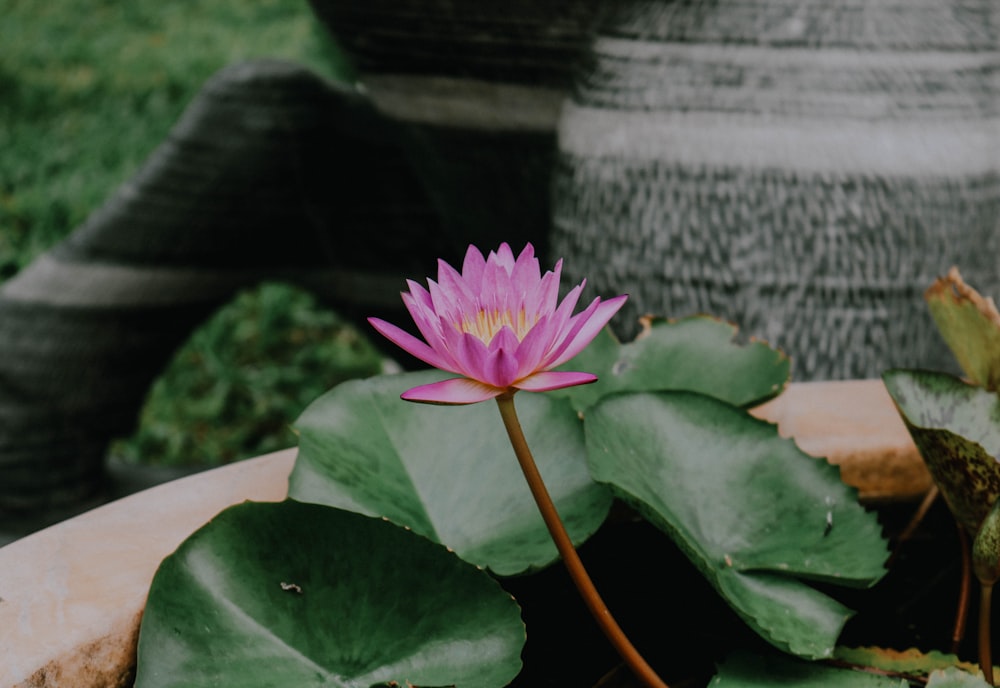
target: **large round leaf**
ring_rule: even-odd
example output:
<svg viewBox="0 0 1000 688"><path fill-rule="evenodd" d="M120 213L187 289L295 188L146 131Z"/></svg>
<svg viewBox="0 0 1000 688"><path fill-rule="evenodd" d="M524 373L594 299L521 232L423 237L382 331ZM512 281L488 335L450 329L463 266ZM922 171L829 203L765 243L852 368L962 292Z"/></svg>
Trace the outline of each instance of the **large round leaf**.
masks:
<svg viewBox="0 0 1000 688"><path fill-rule="evenodd" d="M779 394L789 380L790 361L785 354L758 340L743 344L736 342L737 329L734 325L706 316L696 316L675 321L656 319L644 320L645 330L633 342L621 344L607 328L582 352L562 368L593 373L599 377L599 384L570 388L555 393L571 397L576 408L583 410L610 393L679 390L694 391L740 406L754 405Z"/></svg>
<svg viewBox="0 0 1000 688"><path fill-rule="evenodd" d="M518 672L525 633L516 603L487 574L462 561L442 547L388 522L326 507L289 501L282 503L246 503L228 509L190 537L162 563L153 580L140 631L136 687L183 686L187 687L326 686L340 688L363 688L392 681L401 685L494 687L508 684Z"/></svg>
<svg viewBox="0 0 1000 688"><path fill-rule="evenodd" d="M884 374L883 379L934 480L958 521L973 535L993 504L1000 496L1000 416L1000 397L994 392L968 384L948 374L925 371L892 370Z"/></svg>
<svg viewBox="0 0 1000 688"><path fill-rule="evenodd" d="M800 580L813 579L853 586L870 586L882 576L887 552L876 518L857 505L856 491L840 482L838 469L803 453L789 440L778 437L775 427L714 399L688 392L610 396L588 412L586 427L588 458L592 474L672 536L736 611L755 630L779 648L805 657L829 657L850 610Z"/></svg>
<svg viewBox="0 0 1000 688"><path fill-rule="evenodd" d="M296 422L300 440L299 455L290 479L290 496L390 519L451 548L464 559L503 575L516 574L554 562L559 557L522 475L494 403L447 407L407 403L398 398L405 389L442 378L443 373L433 371L371 378L342 384L312 404ZM541 394L522 393L515 397L521 421L541 472L573 540L578 544L595 532L607 515L612 499L607 489L592 482L587 469L581 421L567 400Z"/></svg>

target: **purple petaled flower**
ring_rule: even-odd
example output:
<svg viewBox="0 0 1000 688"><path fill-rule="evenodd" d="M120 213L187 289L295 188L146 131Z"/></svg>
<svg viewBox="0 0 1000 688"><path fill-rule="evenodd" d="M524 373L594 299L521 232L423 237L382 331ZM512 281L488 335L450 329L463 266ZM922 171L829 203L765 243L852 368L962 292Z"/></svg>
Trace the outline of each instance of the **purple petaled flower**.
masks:
<svg viewBox="0 0 1000 688"><path fill-rule="evenodd" d="M531 243L515 258L508 244L504 243L485 259L479 250L470 245L465 257L461 274L439 259L438 281L428 280L428 289L408 279L409 292L401 296L426 342L377 317L368 320L380 333L412 355L437 368L462 376L410 389L401 396L405 400L444 404L469 404L491 399L515 390L544 391L594 382L597 376L588 373L551 370L577 355L598 333L625 302L627 294L604 301L597 297L583 312L572 314L585 283L575 286L559 304L558 291L562 261L543 276Z"/></svg>

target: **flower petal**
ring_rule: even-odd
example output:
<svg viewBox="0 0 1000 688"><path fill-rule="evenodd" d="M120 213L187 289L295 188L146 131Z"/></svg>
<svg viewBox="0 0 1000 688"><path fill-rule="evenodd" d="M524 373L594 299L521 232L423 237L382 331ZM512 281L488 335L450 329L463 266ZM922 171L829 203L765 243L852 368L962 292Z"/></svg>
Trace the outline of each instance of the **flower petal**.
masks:
<svg viewBox="0 0 1000 688"><path fill-rule="evenodd" d="M439 316L453 322L459 321L462 312L460 303L456 299L457 294L443 287L434 280L428 280L428 288L434 312Z"/></svg>
<svg viewBox="0 0 1000 688"><path fill-rule="evenodd" d="M511 272L511 281L518 299L523 302L526 296L534 291L541 279L539 260L534 255L534 250L531 244L527 243L521 253L517 258Z"/></svg>
<svg viewBox="0 0 1000 688"><path fill-rule="evenodd" d="M403 301L424 340L378 318L368 318L374 328L404 350L431 365L464 377L415 388L403 394L404 399L434 403L475 403L517 388L536 392L593 382L597 378L589 373L550 371L579 353L620 309L627 295L604 301L598 297L580 313L573 315L586 281L571 289L561 303L558 297L562 263L559 259L553 269L542 275L533 245L528 242L516 258L508 243L503 243L486 257L478 248L469 245L460 273L444 260L439 260L437 281L428 278L426 288L408 279L409 293L403 293Z"/></svg>
<svg viewBox="0 0 1000 688"><path fill-rule="evenodd" d="M462 275L471 290L478 295L481 290L482 277L486 262L480 250L471 244L467 250L464 260L462 270Z"/></svg>
<svg viewBox="0 0 1000 688"><path fill-rule="evenodd" d="M460 373L475 380L485 383L492 383L489 362L489 351L486 345L477 337L468 333L462 333L457 342L457 348L454 352L454 356L460 367Z"/></svg>
<svg viewBox="0 0 1000 688"><path fill-rule="evenodd" d="M474 294L462 276L451 266L442 260L438 260L438 282L442 290L447 291L460 311L466 313L473 311L477 306L476 299L479 294Z"/></svg>
<svg viewBox="0 0 1000 688"><path fill-rule="evenodd" d="M571 296L575 298L579 296L579 291L575 295L572 290L553 316L553 328L558 324L559 328L553 339L553 345L547 352L541 366L545 370L556 366L555 361L570 346L577 334L591 316L595 313L601 302L600 298L596 298L582 311L574 315L569 315L568 310L563 307Z"/></svg>
<svg viewBox="0 0 1000 688"><path fill-rule="evenodd" d="M461 374L461 371L455 370L455 366L427 344L409 333L394 325L378 318L371 317L367 320L377 331L405 351L432 366L451 372Z"/></svg>
<svg viewBox="0 0 1000 688"><path fill-rule="evenodd" d="M534 374L514 384L513 387L524 391L539 392L592 383L598 379L595 375L583 372L561 371L543 371Z"/></svg>
<svg viewBox="0 0 1000 688"><path fill-rule="evenodd" d="M467 335L460 331L451 323L441 318L440 324L442 345L436 348L442 356L444 356L455 362L456 371L463 375L467 374L460 353L462 345L462 338Z"/></svg>
<svg viewBox="0 0 1000 688"><path fill-rule="evenodd" d="M402 298L404 304L421 334L428 343L435 343L441 339L441 330L438 317L429 304L429 295L417 284L418 289L423 292L422 296L419 292L403 293ZM425 296L427 300L427 305L422 301Z"/></svg>
<svg viewBox="0 0 1000 688"><path fill-rule="evenodd" d="M572 339L555 359L547 363L546 367L555 367L571 359L586 347L623 305L627 299L629 295L622 295L600 303L578 330L572 335Z"/></svg>
<svg viewBox="0 0 1000 688"><path fill-rule="evenodd" d="M487 364L487 371L488 376L484 381L496 386L506 388L518 377L519 366L515 353L518 347L518 341L512 330L508 327L504 327L496 336L489 346L490 354Z"/></svg>
<svg viewBox="0 0 1000 688"><path fill-rule="evenodd" d="M492 387L468 378L453 378L446 380L416 387L406 391L401 396L403 400L425 403L454 405L475 403L495 398L507 390Z"/></svg>
<svg viewBox="0 0 1000 688"><path fill-rule="evenodd" d="M512 294L510 275L508 271L495 260L488 260L484 270L480 293L478 294L480 307L490 311L502 312L512 310L509 306L509 301Z"/></svg>
<svg viewBox="0 0 1000 688"><path fill-rule="evenodd" d="M542 368L542 362L547 351L552 345L552 339L554 335L554 330L551 326L551 315L547 314L541 316L537 323L531 328L518 345L515 353L518 363L517 377L522 378Z"/></svg>
<svg viewBox="0 0 1000 688"><path fill-rule="evenodd" d="M551 320L551 326L553 330L553 334L552 339L553 343L561 343L569 329L568 323L569 323L584 286L583 282L570 290L555 310Z"/></svg>
<svg viewBox="0 0 1000 688"><path fill-rule="evenodd" d="M519 340L513 329L508 325L504 325L493 337L487 346L490 352L494 352L500 349L506 349L512 353L518 348Z"/></svg>
<svg viewBox="0 0 1000 688"><path fill-rule="evenodd" d="M487 263L493 262L498 265L504 268L508 275L511 273L516 262L511 249L507 242L502 242L496 252L491 252L487 259Z"/></svg>
<svg viewBox="0 0 1000 688"><path fill-rule="evenodd" d="M555 270L546 272L530 290L525 294L524 305L527 316L531 316L550 313L555 310L558 304L559 275L561 267L561 260Z"/></svg>

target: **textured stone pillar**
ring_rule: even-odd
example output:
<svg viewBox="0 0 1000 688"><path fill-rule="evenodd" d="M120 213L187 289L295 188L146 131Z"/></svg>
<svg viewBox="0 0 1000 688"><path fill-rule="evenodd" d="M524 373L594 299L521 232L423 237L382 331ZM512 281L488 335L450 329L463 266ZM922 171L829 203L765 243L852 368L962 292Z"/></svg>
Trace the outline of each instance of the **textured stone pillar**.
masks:
<svg viewBox="0 0 1000 688"><path fill-rule="evenodd" d="M954 263L981 293L1000 297L998 254L1000 246L1000 97L1000 6L992 0L691 0L672 2L633 2L608 22L593 43L560 123L552 251L565 257L569 280L586 276L594 293L629 292L632 298L616 323L624 337L635 333L634 317L647 312L674 317L705 311L738 322L746 335L764 338L792 355L796 379L875 377L890 366L952 367L951 360L926 311L921 292Z"/></svg>

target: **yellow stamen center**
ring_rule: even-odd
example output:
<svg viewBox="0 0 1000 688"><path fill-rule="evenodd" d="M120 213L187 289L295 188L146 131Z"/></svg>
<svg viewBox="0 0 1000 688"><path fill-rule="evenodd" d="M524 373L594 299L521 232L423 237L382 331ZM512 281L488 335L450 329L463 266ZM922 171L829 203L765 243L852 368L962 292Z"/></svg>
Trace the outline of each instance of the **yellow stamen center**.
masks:
<svg viewBox="0 0 1000 688"><path fill-rule="evenodd" d="M491 310L481 309L473 316L465 315L460 323L455 323L456 328L461 332L472 334L483 342L488 344L501 329L506 326L510 327L519 341L523 339L539 319L538 313L528 317L523 307L515 313L507 310Z"/></svg>

